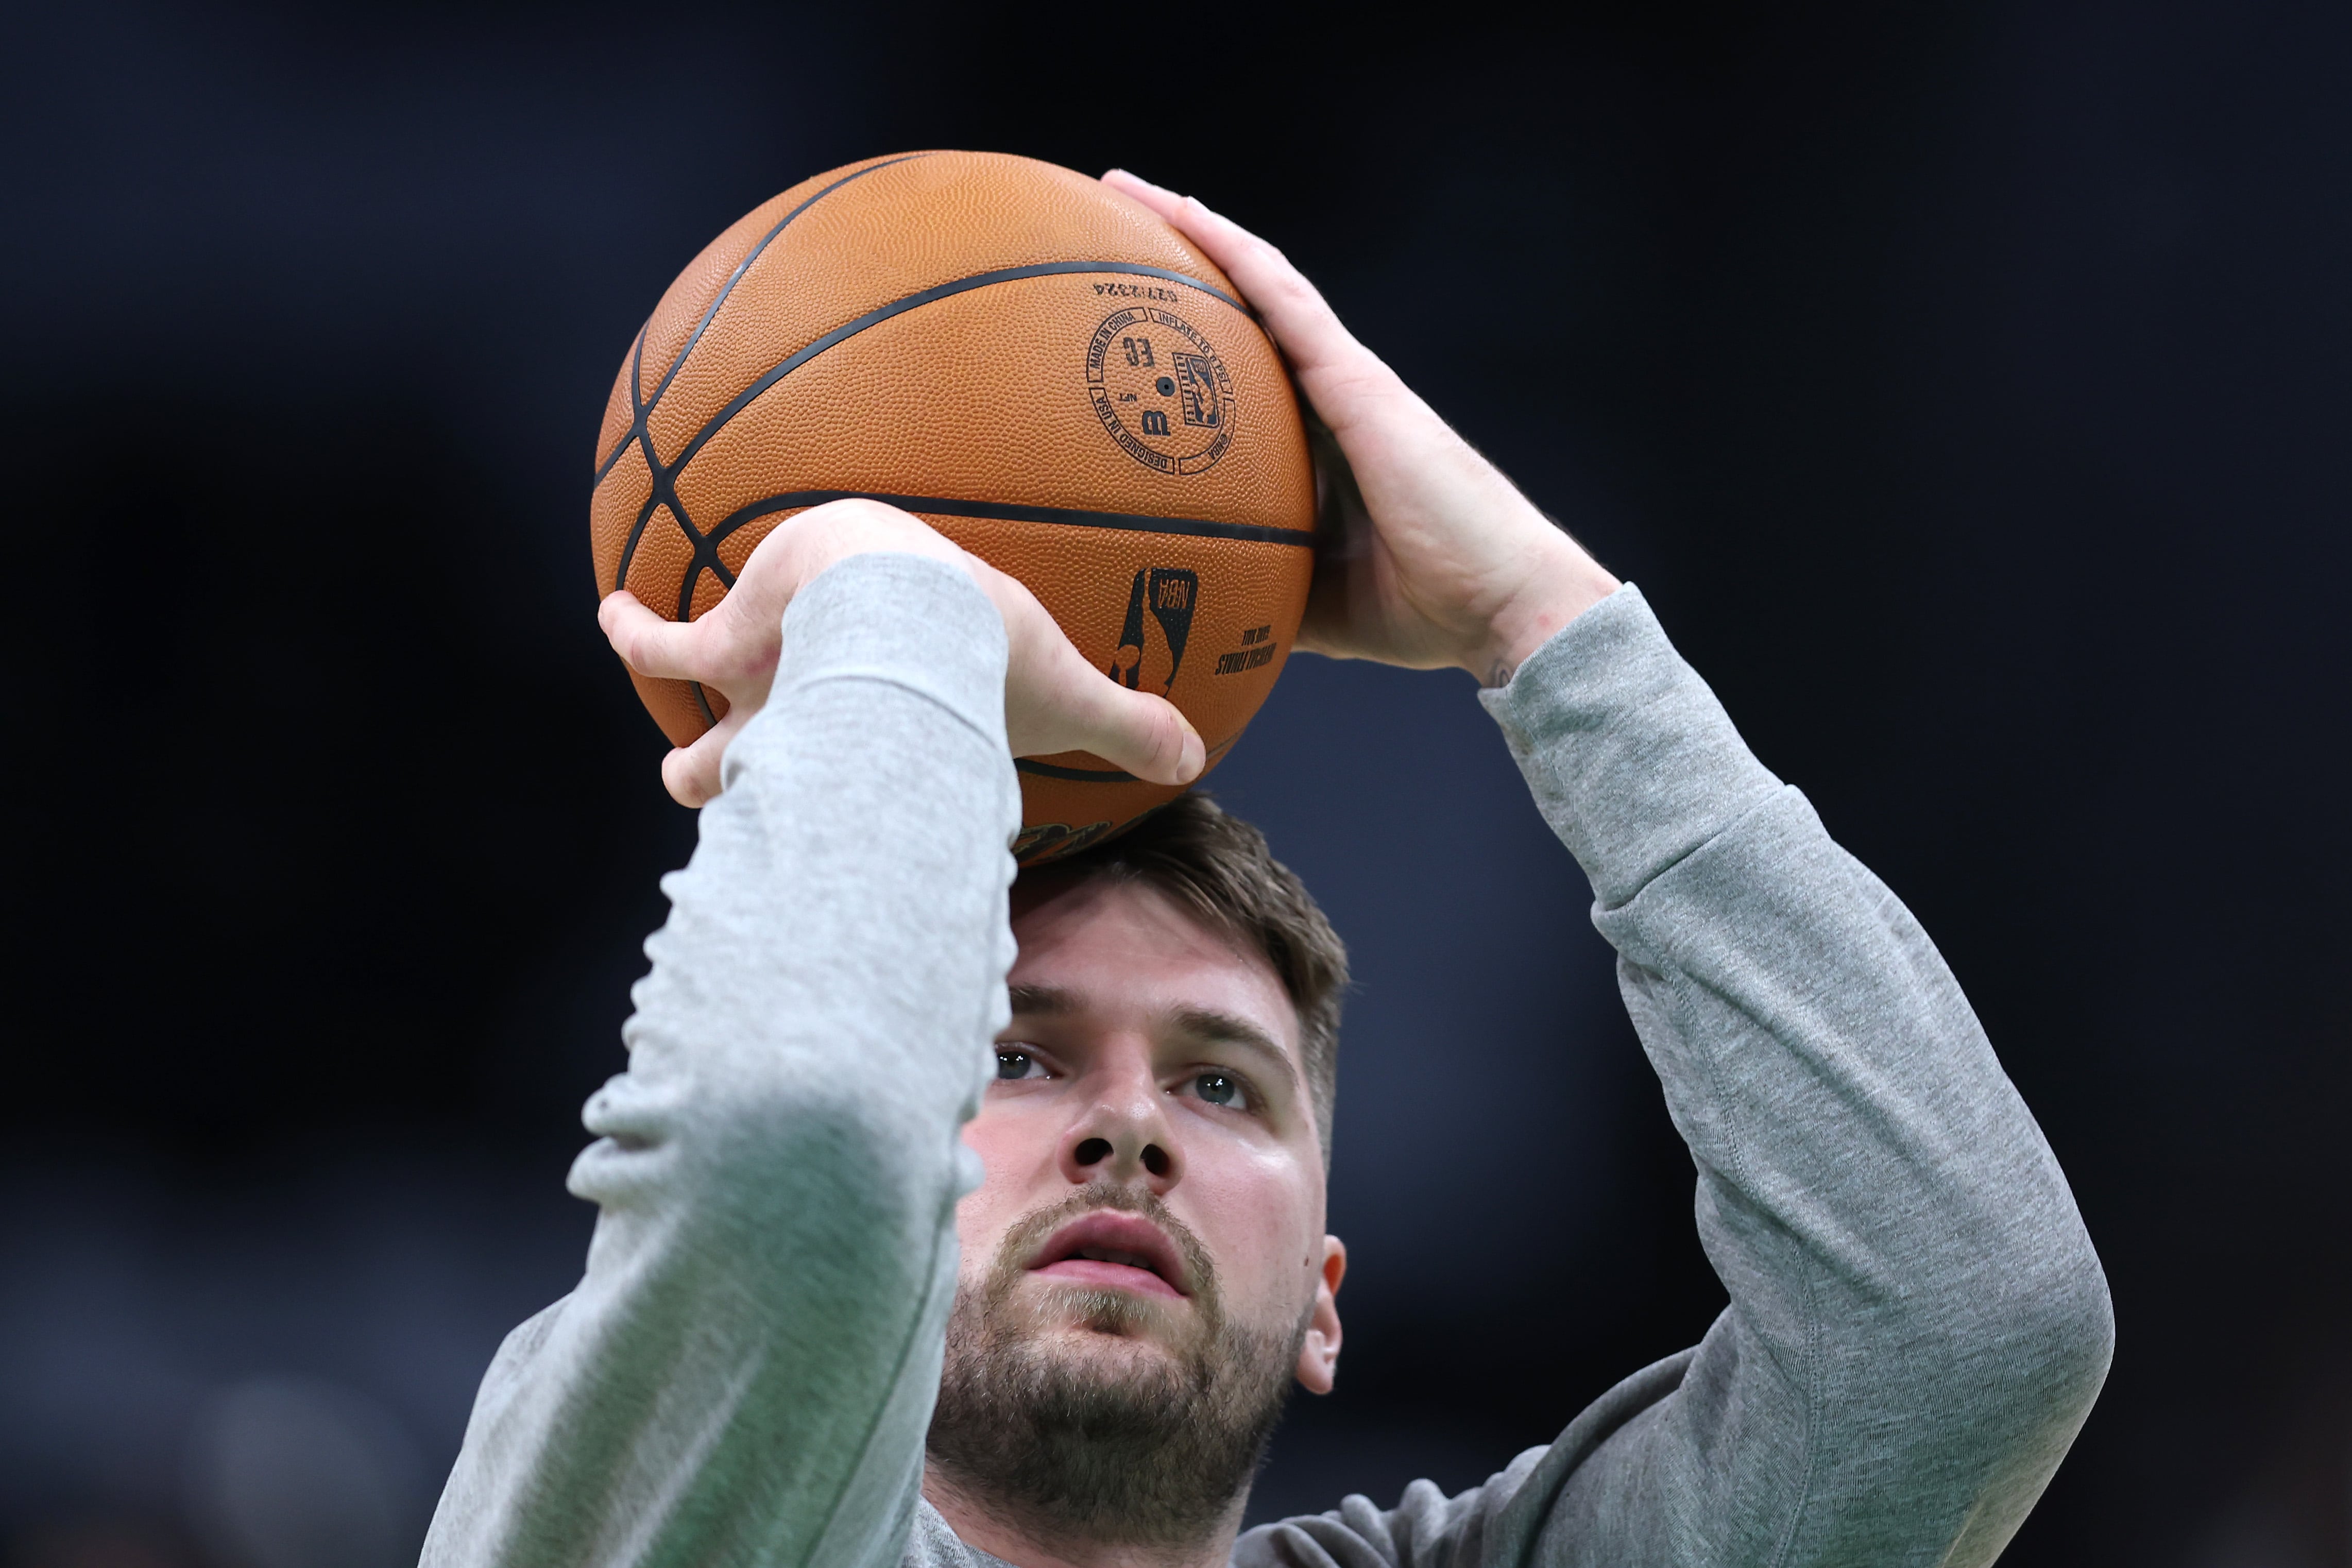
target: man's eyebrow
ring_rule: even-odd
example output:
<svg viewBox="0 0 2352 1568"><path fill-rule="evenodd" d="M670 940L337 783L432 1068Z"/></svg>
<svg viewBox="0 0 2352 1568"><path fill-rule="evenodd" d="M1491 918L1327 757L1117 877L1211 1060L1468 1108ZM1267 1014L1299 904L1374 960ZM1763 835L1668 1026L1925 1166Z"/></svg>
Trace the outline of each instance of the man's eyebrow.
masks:
<svg viewBox="0 0 2352 1568"><path fill-rule="evenodd" d="M1016 984L1008 986L1008 995L1012 1013L1017 1016L1066 1016L1078 1011L1079 1004L1076 994L1061 988L1043 985Z"/></svg>
<svg viewBox="0 0 2352 1568"><path fill-rule="evenodd" d="M1188 1006L1175 1009L1168 1016L1177 1028L1194 1037L1236 1047L1277 1068L1282 1077L1295 1083L1299 1076L1291 1054L1256 1025L1238 1016L1213 1009Z"/></svg>
<svg viewBox="0 0 2352 1568"><path fill-rule="evenodd" d="M1300 1072L1289 1051L1259 1026L1243 1017L1213 1008L1181 1005L1163 1016L1178 1031L1195 1039L1228 1046L1261 1060L1275 1075L1296 1085ZM1017 984L1007 986L1013 1016L1033 1017L1069 1016L1084 1010L1080 994L1056 986Z"/></svg>

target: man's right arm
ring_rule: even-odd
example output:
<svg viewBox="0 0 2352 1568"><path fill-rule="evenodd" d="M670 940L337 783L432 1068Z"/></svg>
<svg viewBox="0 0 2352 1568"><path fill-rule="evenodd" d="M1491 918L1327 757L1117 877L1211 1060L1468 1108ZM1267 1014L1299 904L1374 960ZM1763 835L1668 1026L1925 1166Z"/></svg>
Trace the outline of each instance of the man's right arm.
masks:
<svg viewBox="0 0 2352 1568"><path fill-rule="evenodd" d="M866 553L818 574L791 603L772 696L725 751L727 789L704 809L694 860L664 882L673 904L625 1031L631 1067L591 1100L585 1121L600 1138L574 1164L571 1189L601 1207L585 1275L572 1294L514 1332L486 1380L424 1555L428 1565L796 1563L876 1568L898 1563L919 1491L921 1452L955 1279L954 1204L978 1175L957 1134L982 1087L1012 950L1005 910L1019 799L1003 728L1006 626L961 566L908 554Z"/></svg>

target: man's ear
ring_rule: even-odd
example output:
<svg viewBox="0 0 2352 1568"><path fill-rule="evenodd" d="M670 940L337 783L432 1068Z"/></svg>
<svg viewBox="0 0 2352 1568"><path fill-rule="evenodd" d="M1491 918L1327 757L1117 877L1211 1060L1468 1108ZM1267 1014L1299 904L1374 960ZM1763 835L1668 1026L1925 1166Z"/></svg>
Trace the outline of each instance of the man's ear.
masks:
<svg viewBox="0 0 2352 1568"><path fill-rule="evenodd" d="M1297 1367L1297 1382L1311 1394L1328 1394L1336 1384L1336 1368L1341 1344L1341 1327L1335 1299L1347 1269L1346 1247L1338 1237L1326 1235L1322 1242L1322 1258L1313 1307Z"/></svg>

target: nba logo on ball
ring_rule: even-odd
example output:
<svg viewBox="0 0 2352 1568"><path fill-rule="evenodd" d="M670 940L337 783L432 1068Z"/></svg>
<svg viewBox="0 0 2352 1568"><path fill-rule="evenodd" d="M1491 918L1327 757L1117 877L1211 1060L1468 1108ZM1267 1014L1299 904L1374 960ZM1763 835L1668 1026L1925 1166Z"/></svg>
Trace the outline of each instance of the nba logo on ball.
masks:
<svg viewBox="0 0 2352 1568"><path fill-rule="evenodd" d="M1152 689L1164 696L1172 689L1187 643L1200 593L1199 574L1190 569L1152 567L1135 573L1118 647L1107 672L1129 689ZM1160 630L1165 657L1164 676L1148 685L1146 674L1146 610Z"/></svg>

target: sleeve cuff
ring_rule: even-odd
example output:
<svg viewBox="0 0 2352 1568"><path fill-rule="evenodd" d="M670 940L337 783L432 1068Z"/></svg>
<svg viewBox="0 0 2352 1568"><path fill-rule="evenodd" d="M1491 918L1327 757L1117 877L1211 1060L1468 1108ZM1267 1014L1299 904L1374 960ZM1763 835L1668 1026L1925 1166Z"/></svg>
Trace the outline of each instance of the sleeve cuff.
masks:
<svg viewBox="0 0 2352 1568"><path fill-rule="evenodd" d="M949 563L910 553L875 552L850 556L818 574L795 595L783 616L778 668L768 705L729 751L731 773L737 751L768 727L763 721L782 708L791 693L820 682L843 679L885 681L921 694L1002 748L1005 742L1003 695L1008 653L1005 629L996 606L965 572Z"/></svg>
<svg viewBox="0 0 2352 1568"><path fill-rule="evenodd" d="M1614 908L1780 787L1780 782L1750 753L1715 694L1674 648L1639 589L1630 583L1570 622L1521 665L1506 687L1480 692L1480 701L1498 722L1546 819L1583 868L1602 908Z"/></svg>

